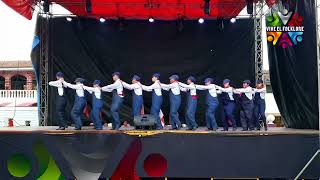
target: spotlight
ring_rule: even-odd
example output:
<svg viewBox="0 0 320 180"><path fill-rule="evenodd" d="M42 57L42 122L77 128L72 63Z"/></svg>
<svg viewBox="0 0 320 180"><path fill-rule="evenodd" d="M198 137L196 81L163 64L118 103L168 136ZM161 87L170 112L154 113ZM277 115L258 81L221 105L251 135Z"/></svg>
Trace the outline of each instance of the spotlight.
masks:
<svg viewBox="0 0 320 180"><path fill-rule="evenodd" d="M103 23L107 20L106 19L101 17L99 20L102 24Z"/></svg>
<svg viewBox="0 0 320 180"><path fill-rule="evenodd" d="M231 18L230 21L231 23L235 23L236 22L236 18Z"/></svg>
<svg viewBox="0 0 320 180"><path fill-rule="evenodd" d="M150 24L151 23L155 22L154 21L154 20L151 16L149 19Z"/></svg>
<svg viewBox="0 0 320 180"><path fill-rule="evenodd" d="M204 23L204 19L203 18L199 18L198 21L201 25L202 24Z"/></svg>
<svg viewBox="0 0 320 180"><path fill-rule="evenodd" d="M204 7L203 11L204 9L204 14L209 15L210 15L210 0L204 0Z"/></svg>
<svg viewBox="0 0 320 180"><path fill-rule="evenodd" d="M86 0L85 9L87 13L92 13L92 5L91 0Z"/></svg>
<svg viewBox="0 0 320 180"><path fill-rule="evenodd" d="M73 21L72 20L72 18L70 17L66 17L66 20L69 22Z"/></svg>

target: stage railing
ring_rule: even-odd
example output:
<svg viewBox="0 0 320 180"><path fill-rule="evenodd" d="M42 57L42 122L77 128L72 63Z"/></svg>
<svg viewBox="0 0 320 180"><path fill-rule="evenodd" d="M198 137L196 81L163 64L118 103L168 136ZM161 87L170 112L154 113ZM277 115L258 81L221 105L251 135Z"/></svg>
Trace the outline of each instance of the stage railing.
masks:
<svg viewBox="0 0 320 180"><path fill-rule="evenodd" d="M0 90L0 99L12 99L16 98L23 99L37 99L37 90Z"/></svg>

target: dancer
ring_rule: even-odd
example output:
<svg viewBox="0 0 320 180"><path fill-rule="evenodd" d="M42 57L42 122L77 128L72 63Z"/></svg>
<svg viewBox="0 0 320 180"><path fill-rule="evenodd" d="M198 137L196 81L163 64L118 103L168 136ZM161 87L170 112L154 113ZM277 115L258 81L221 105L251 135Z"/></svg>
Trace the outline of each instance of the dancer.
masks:
<svg viewBox="0 0 320 180"><path fill-rule="evenodd" d="M156 120L156 129L159 130L163 129L163 127L161 123L159 115L161 107L163 101L160 80L159 81L160 75L159 73L155 73L154 75L153 73L152 80L153 84L149 86L142 85L142 89L146 91L151 92L152 90L152 101L151 110L150 114L153 115Z"/></svg>
<svg viewBox="0 0 320 180"><path fill-rule="evenodd" d="M59 127L57 130L65 130L65 129L67 126L67 124L65 120L65 112L66 104L65 87L63 84L64 78L64 74L61 72L57 72L56 75L56 81L50 81L49 84L50 86L57 87L58 94L56 97L56 110L58 117L58 121L57 123Z"/></svg>
<svg viewBox="0 0 320 180"><path fill-rule="evenodd" d="M255 93L254 98L254 113L255 123L258 131L259 130L261 129L259 121L260 117L261 118L264 124L264 128L266 132L267 130L267 126L265 112L266 106L265 102L265 98L266 88L265 88L262 80L258 80L257 83L256 87L254 90Z"/></svg>
<svg viewBox="0 0 320 180"><path fill-rule="evenodd" d="M142 105L143 107L143 101L142 86L140 82L140 77L136 75L135 74L132 78L132 84L129 84L125 82L122 82L122 83L124 87L125 88L130 90L134 90L132 92L132 106L133 116L137 116L141 115Z"/></svg>
<svg viewBox="0 0 320 180"><path fill-rule="evenodd" d="M235 89L233 93L240 94L241 108L240 114L240 118L243 130L244 131L250 130L254 130L253 113L253 107L254 109L253 100L253 92L254 94L252 87L250 87L250 80L247 80L243 81L243 88Z"/></svg>
<svg viewBox="0 0 320 180"><path fill-rule="evenodd" d="M86 99L85 99L83 86L84 79L80 78L77 78L74 82L77 84L71 84L64 81L63 80L63 84L67 87L75 90L76 91L73 108L72 107L71 113L71 117L73 120L75 124L75 130L81 130L82 126L81 116L86 105Z"/></svg>
<svg viewBox="0 0 320 180"><path fill-rule="evenodd" d="M204 82L206 84L204 85L196 85L196 89L201 90L207 90L207 94L206 101L207 105L206 114L206 119L207 129L210 130L216 131L218 128L215 117L215 112L218 106L219 102L217 96L217 87L214 83L213 85L213 79L211 78L206 78Z"/></svg>
<svg viewBox="0 0 320 180"><path fill-rule="evenodd" d="M94 125L94 129L98 130L102 130L103 129L102 125L102 121L100 115L103 106L103 102L101 96L101 86L100 88L101 81L99 80L95 80L93 83L93 87L83 86L83 88L89 92L91 95L92 93L92 108L91 115Z"/></svg>
<svg viewBox="0 0 320 180"><path fill-rule="evenodd" d="M195 79L193 76L189 76L187 80L187 84L186 84L179 82L179 85L184 88L187 89L188 93L187 100L186 111L185 118L186 116L186 121L189 130L195 130L199 127L198 126L196 122L195 115L197 107L197 94L196 90Z"/></svg>
<svg viewBox="0 0 320 180"><path fill-rule="evenodd" d="M181 129L182 126L180 121L178 111L181 104L181 102L180 87L178 83L179 77L178 75L173 75L169 77L170 81L170 84L161 84L162 89L169 91L170 103L170 122L172 129Z"/></svg>
<svg viewBox="0 0 320 180"><path fill-rule="evenodd" d="M124 96L123 87L122 82L120 78L120 73L118 72L114 72L112 75L112 76L114 83L106 86L102 87L102 91L111 92L111 91L113 92L111 108L110 109L112 116L113 120L112 125L112 129L115 130L119 130L121 123L119 115L119 110L123 102Z"/></svg>
<svg viewBox="0 0 320 180"><path fill-rule="evenodd" d="M218 87L219 91L221 91L221 97L223 104L224 115L223 120L223 124L224 128L223 131L228 131L228 125L230 121L231 123L234 132L235 130L236 132L237 127L235 119L233 115L234 110L235 108L235 104L233 96L233 89L230 85L230 80L228 79L224 79L223 82L223 87Z"/></svg>

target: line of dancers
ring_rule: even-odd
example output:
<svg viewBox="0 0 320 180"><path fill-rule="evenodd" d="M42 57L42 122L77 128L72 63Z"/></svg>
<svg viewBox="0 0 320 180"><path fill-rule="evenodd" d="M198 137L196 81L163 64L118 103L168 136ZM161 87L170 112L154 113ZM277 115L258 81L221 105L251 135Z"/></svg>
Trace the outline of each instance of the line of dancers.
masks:
<svg viewBox="0 0 320 180"><path fill-rule="evenodd" d="M49 85L57 88L58 94L56 101L56 109L58 117L58 122L59 128L56 130L64 130L67 125L65 118L65 110L66 104L65 89L68 88L75 90L75 99L71 113L71 117L75 124L75 130L81 130L82 126L81 116L86 105L85 91L88 91L92 96L92 108L91 115L94 125L94 129L99 130L103 130L102 121L100 115L103 105L102 97L101 96L102 92L112 92L112 102L110 110L112 117L112 130L119 130L121 123L119 115L119 110L124 100L124 88L132 91L132 106L133 116L137 116L141 115L141 110L143 106L143 91L152 92L152 101L150 114L154 116L156 120L156 129L159 130L163 129L159 115L163 101L162 94L162 90L169 91L170 105L170 120L171 128L177 130L181 129L182 125L179 116L178 112L181 102L181 92L187 92L187 98L185 119L189 130L196 130L198 127L195 116L197 107L197 90L206 91L206 104L207 106L205 115L207 130L216 131L218 128L215 117L215 113L219 103L217 96L221 96L225 116L223 119L223 131L228 131L230 124L234 132L237 128L236 122L233 114L235 109L235 103L234 94L238 94L241 104L240 117L242 129L244 131L257 129L260 130L260 119L263 121L265 130L267 130L265 111L265 98L266 88L261 80L257 81L256 87L252 89L250 80L244 80L242 88L236 88L231 87L229 79L223 80L223 87L214 84L212 78L206 78L203 85L195 84L196 79L192 76L188 77L185 83L179 82L179 75L173 75L169 77L170 83L166 84L160 82L160 73L155 73L152 77L152 84L148 86L140 83L140 77L136 75L133 76L131 85L121 80L120 72L113 72L112 77L114 83L106 86L101 86L101 80L95 80L92 87L84 85L84 79L78 77L74 82L74 84L65 82L63 72L58 72L56 75L57 80L49 82Z"/></svg>

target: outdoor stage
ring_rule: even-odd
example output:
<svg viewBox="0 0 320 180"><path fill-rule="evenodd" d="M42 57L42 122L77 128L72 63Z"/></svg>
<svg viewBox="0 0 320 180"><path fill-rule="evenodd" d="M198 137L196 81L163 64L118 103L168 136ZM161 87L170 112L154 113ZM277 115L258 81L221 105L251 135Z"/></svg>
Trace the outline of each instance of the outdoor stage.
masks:
<svg viewBox="0 0 320 180"><path fill-rule="evenodd" d="M17 127L13 128L0 128L0 138L1 160L8 161L13 154L23 154L32 161L32 169L28 176L31 178L38 177L40 172L44 177L51 173L69 179L95 179L109 177L113 179L133 179L137 177L152 177L156 176L165 177L200 178L266 178L271 177L294 178L316 151L319 146L319 131L313 130L302 130L283 128L272 128L268 131L250 131L244 132L239 130L234 132L206 131L203 126L196 131L181 130L177 131L168 130L156 131L139 131L129 130L119 131L107 130L97 131L89 127L77 132L71 127L64 131L56 131L54 127ZM320 177L320 158L318 157L310 166L301 177L309 179ZM11 177L6 167L1 167L0 173L6 177ZM43 159L47 159L47 166L43 167Z"/></svg>

